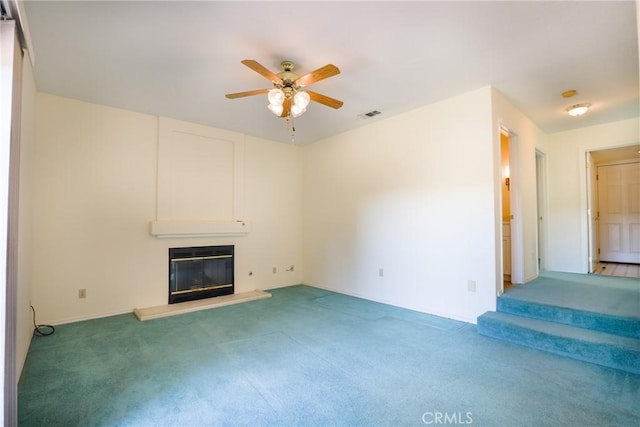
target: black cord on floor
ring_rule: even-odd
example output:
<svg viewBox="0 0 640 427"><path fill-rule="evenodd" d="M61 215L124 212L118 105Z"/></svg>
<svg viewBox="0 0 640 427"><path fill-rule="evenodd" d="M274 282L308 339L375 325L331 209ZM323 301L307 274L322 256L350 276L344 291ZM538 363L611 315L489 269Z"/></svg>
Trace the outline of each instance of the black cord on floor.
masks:
<svg viewBox="0 0 640 427"><path fill-rule="evenodd" d="M35 310L33 306L31 306L31 309L33 313L34 335L37 336L47 336L52 335L55 331L55 330L54 326L50 325L37 325L36 322L36 317Z"/></svg>

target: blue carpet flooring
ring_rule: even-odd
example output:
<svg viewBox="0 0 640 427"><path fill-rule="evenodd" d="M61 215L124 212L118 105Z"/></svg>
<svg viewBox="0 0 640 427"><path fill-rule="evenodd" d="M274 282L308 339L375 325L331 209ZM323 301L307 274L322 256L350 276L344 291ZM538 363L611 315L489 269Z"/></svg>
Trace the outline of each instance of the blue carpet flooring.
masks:
<svg viewBox="0 0 640 427"><path fill-rule="evenodd" d="M524 285L516 285L508 289L503 296L507 298L513 298L525 301L564 307L572 309L601 313L619 317L631 317L640 318L640 280L635 278L616 277L587 274L580 274L549 272L541 272L540 277L535 280Z"/></svg>
<svg viewBox="0 0 640 427"><path fill-rule="evenodd" d="M478 318L478 331L483 335L526 346L633 373L640 374L640 280L636 279L561 273L543 273L539 278L527 284L514 286L497 299L497 312L487 312Z"/></svg>
<svg viewBox="0 0 640 427"><path fill-rule="evenodd" d="M414 312L305 286L294 286L271 291L273 298L144 322L139 321L131 314L59 326L51 337L34 337L19 385L19 426L415 426L429 424L469 424L481 426L636 426L640 425L640 376L480 336L473 325Z"/></svg>

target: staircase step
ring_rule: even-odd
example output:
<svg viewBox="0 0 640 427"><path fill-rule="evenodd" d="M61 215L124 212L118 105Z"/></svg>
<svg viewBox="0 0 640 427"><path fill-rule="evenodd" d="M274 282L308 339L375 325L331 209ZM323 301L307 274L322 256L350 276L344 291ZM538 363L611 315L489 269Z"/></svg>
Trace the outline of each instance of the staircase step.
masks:
<svg viewBox="0 0 640 427"><path fill-rule="evenodd" d="M501 312L488 312L478 317L477 325L478 332L482 335L584 361L637 374L640 374L640 339L628 337L557 323Z"/></svg>
<svg viewBox="0 0 640 427"><path fill-rule="evenodd" d="M640 317L627 317L589 311L528 301L503 295L497 299L497 311L531 318L544 320L599 331L635 338L640 338Z"/></svg>

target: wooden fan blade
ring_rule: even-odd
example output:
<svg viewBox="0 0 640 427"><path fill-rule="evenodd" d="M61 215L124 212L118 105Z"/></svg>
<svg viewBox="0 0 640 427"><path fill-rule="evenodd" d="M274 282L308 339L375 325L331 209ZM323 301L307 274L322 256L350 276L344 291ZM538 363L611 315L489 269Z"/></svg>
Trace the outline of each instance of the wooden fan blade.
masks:
<svg viewBox="0 0 640 427"><path fill-rule="evenodd" d="M311 91L306 91L309 95L311 100L327 106L335 109L339 109L343 106L343 102L339 100Z"/></svg>
<svg viewBox="0 0 640 427"><path fill-rule="evenodd" d="M283 103L283 110L280 116L280 117L284 118L288 116L289 116L291 105L291 98L285 98L284 102Z"/></svg>
<svg viewBox="0 0 640 427"><path fill-rule="evenodd" d="M255 90L243 92L238 93L226 94L226 98L233 99L250 96L264 94L268 93L269 89L257 89L259 90Z"/></svg>
<svg viewBox="0 0 640 427"><path fill-rule="evenodd" d="M265 67L260 64L255 60L245 59L240 62L263 76L272 82L280 84L283 82L277 75L270 71Z"/></svg>
<svg viewBox="0 0 640 427"><path fill-rule="evenodd" d="M306 86L319 81L336 75L340 73L340 70L336 66L332 64L328 64L318 69L300 77L294 82L301 87Z"/></svg>

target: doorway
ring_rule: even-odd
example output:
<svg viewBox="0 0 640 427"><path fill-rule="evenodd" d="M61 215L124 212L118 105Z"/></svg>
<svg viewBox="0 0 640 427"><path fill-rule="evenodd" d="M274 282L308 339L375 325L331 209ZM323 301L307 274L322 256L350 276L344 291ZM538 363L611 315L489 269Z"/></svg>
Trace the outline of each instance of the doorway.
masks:
<svg viewBox="0 0 640 427"><path fill-rule="evenodd" d="M588 253L589 272L599 274L604 273L603 263L622 263L631 266L640 266L640 146L636 144L608 149L586 152L587 167L587 185ZM617 275L629 269L623 268L610 268L605 274Z"/></svg>
<svg viewBox="0 0 640 427"><path fill-rule="evenodd" d="M503 290L508 289L512 285L511 276L511 220L512 216L511 211L511 199L510 195L511 181L509 151L509 136L507 130L501 129L500 136L500 163L502 180L501 185L501 191L502 199L501 204L502 220L501 224L502 230L502 254Z"/></svg>
<svg viewBox="0 0 640 427"><path fill-rule="evenodd" d="M496 284L499 296L504 291L506 280L511 284L524 284L524 228L522 210L522 198L520 162L520 151L518 135L505 126L501 124L499 128L500 141L499 176L501 181L500 202L500 213L496 212L500 220L498 224L502 241L501 250L502 257L501 262L502 268Z"/></svg>

